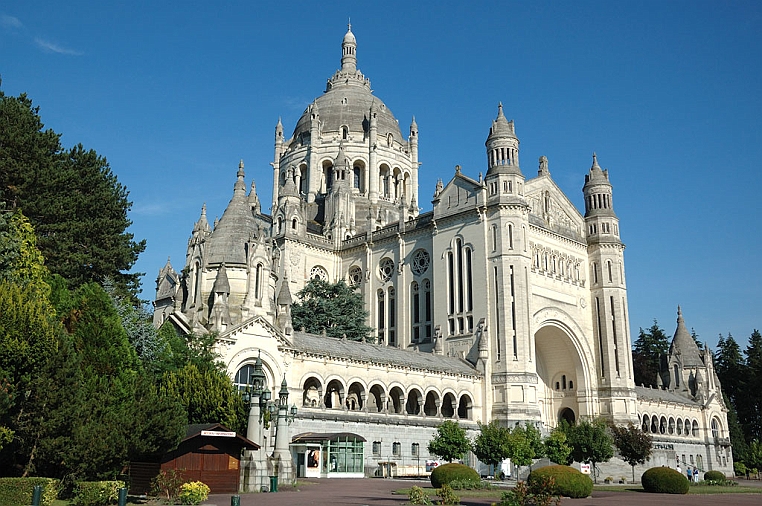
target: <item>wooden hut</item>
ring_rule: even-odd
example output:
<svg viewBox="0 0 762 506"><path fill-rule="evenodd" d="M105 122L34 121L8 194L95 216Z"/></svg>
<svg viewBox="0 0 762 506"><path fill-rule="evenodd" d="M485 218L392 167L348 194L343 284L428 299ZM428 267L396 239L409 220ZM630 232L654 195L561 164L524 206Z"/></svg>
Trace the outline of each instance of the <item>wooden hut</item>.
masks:
<svg viewBox="0 0 762 506"><path fill-rule="evenodd" d="M175 470L181 473L185 481L201 481L210 487L211 493L236 493L239 489L241 455L244 449L259 449L257 444L217 423L188 425L184 438L176 449L164 455L159 462L131 462L130 467L130 494L144 494L150 491L151 480L162 471Z"/></svg>

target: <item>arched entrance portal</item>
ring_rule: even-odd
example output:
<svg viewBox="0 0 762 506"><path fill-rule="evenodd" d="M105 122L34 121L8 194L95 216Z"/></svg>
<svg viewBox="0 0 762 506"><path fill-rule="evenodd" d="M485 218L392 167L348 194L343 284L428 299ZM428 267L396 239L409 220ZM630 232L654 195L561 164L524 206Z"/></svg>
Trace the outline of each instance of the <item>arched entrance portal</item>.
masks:
<svg viewBox="0 0 762 506"><path fill-rule="evenodd" d="M573 425L576 420L575 414L573 410L569 408L563 408L559 414L558 421L566 421L569 425Z"/></svg>
<svg viewBox="0 0 762 506"><path fill-rule="evenodd" d="M546 323L535 333L535 346L537 365L537 371L540 378L539 398L542 412L542 422L551 427L555 427L562 418L572 423L582 415L586 414L584 408L581 408L578 399L583 398L585 389L589 383L586 377L583 359L574 344L569 330L562 325L551 323Z"/></svg>

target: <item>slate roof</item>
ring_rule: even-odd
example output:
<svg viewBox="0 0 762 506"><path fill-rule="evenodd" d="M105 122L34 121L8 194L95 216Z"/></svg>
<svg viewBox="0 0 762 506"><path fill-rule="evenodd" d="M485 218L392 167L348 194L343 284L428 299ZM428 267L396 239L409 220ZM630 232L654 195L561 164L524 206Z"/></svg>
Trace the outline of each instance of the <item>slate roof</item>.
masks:
<svg viewBox="0 0 762 506"><path fill-rule="evenodd" d="M705 365L702 359L697 345L685 326L681 310L682 309L678 306L677 328L672 341L669 352L672 355L679 352L681 356L681 360L684 367L700 366L702 367Z"/></svg>
<svg viewBox="0 0 762 506"><path fill-rule="evenodd" d="M462 359L438 355L432 353L410 351L386 346L321 336L299 332L293 332L293 346L297 351L332 357L341 357L366 362L404 367L472 376L482 376L469 362Z"/></svg>
<svg viewBox="0 0 762 506"><path fill-rule="evenodd" d="M699 403L685 396L683 396L678 393L667 390L655 389L636 385L635 390L638 398L641 399L653 401L657 401L670 402L689 405L700 406Z"/></svg>

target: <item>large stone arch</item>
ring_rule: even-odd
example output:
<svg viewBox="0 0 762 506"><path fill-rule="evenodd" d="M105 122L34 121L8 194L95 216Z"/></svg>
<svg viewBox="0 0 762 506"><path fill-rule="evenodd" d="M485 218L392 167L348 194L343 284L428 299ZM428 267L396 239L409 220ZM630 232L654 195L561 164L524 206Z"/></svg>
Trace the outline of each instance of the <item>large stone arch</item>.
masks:
<svg viewBox="0 0 762 506"><path fill-rule="evenodd" d="M595 393L597 384L595 376L594 355L581 329L569 315L555 308L546 308L536 312L533 319L534 327L534 354L538 374L540 381L538 396L541 412L542 421L552 427L556 425L561 417L569 419L571 411L576 419L595 415Z"/></svg>

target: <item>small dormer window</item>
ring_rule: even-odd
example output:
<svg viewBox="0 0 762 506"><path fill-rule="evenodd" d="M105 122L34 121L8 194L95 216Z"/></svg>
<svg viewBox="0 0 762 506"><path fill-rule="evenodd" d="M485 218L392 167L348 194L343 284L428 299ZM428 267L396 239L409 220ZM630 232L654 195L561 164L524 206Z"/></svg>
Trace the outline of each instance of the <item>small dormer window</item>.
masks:
<svg viewBox="0 0 762 506"><path fill-rule="evenodd" d="M390 132L387 137L387 141L388 147L392 147L393 145L393 136Z"/></svg>
<svg viewBox="0 0 762 506"><path fill-rule="evenodd" d="M347 140L348 138L348 129L346 126L342 126L342 130L341 128L342 134L342 138L343 140Z"/></svg>

